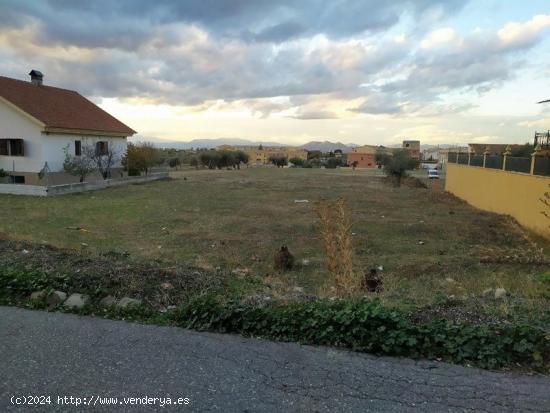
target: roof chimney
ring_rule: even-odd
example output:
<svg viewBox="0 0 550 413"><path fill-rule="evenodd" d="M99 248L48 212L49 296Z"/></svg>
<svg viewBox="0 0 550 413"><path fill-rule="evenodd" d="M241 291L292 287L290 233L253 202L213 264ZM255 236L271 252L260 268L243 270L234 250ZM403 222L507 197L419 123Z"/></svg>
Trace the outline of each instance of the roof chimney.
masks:
<svg viewBox="0 0 550 413"><path fill-rule="evenodd" d="M31 76L31 83L36 86L41 86L43 83L43 75L40 71L36 70L30 70L32 71L28 74Z"/></svg>

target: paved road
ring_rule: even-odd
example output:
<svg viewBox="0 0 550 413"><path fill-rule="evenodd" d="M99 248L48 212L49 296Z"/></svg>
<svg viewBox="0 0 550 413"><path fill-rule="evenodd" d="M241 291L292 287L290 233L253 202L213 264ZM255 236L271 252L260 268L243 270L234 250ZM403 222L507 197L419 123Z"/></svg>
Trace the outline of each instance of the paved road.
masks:
<svg viewBox="0 0 550 413"><path fill-rule="evenodd" d="M175 411L270 412L399 412L418 411L441 412L486 411L492 412L521 411L531 412L550 411L550 378L496 373L438 363L376 357L331 349L270 342L233 336L192 332L183 329L141 325L93 318L0 307L0 411L129 411L134 412ZM170 407L118 404L117 408L102 406L57 406L57 396L72 396L99 401L95 397L117 397L117 403L124 403L123 397L155 397L188 398L190 404ZM36 409L15 407L10 404L11 395L50 395L52 404Z"/></svg>

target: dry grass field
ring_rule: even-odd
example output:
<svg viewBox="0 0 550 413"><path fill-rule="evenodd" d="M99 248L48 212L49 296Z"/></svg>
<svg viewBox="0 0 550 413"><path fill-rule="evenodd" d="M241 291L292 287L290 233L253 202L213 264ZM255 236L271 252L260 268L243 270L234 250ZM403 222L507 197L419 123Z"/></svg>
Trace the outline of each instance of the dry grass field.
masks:
<svg viewBox="0 0 550 413"><path fill-rule="evenodd" d="M4 217L0 222L0 232L4 240L26 241L28 245L46 245L66 250L62 256L101 257L104 266L106 257L123 262L126 268L146 268L154 262L155 268L196 268L208 274L223 274L222 290L227 296L248 300L293 300L332 295L328 286L318 222L313 206L315 200L345 197L351 212L355 270L361 273L382 265L383 290L378 294L385 303L418 313L418 317L441 317L478 322L524 317L539 320L549 316L550 288L547 274L549 262L548 244L526 232L509 218L480 211L440 191L405 186L398 188L388 185L379 175L364 171L307 169L268 169L250 168L237 171L186 170L174 173L172 180L50 198L0 195L0 207ZM280 274L273 269L273 255L281 245L287 245L297 262L294 270ZM78 264L59 255L49 265L69 273L78 271ZM504 287L510 295L497 301L483 290ZM38 265L35 261L14 251L10 261ZM135 274L141 284L160 282L143 271ZM8 260L9 251L4 248L3 257Z"/></svg>

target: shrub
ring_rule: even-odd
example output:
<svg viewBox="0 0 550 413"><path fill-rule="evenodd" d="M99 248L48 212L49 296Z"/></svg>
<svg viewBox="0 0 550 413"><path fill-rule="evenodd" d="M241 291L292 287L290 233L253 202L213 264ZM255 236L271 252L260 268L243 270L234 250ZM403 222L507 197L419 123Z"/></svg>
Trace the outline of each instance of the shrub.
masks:
<svg viewBox="0 0 550 413"><path fill-rule="evenodd" d="M177 168L181 163L180 159L176 157L177 158L173 158L169 159L168 163L171 168Z"/></svg>
<svg viewBox="0 0 550 413"><path fill-rule="evenodd" d="M274 155L269 157L269 162L275 165L279 168L279 167L283 167L287 165L288 164L288 160L286 156L285 156Z"/></svg>
<svg viewBox="0 0 550 413"><path fill-rule="evenodd" d="M284 341L295 341L303 343L344 347L359 351L396 356L436 358L459 363L469 363L485 368L494 368L515 363L523 363L536 368L548 368L548 358L550 354L550 339L545 331L537 327L524 325L480 326L439 321L418 325L412 323L402 312L384 307L379 300L360 299L331 301L325 300L285 305L273 304L261 307L233 302L223 303L211 297L205 297L191 302L176 311L172 316L175 323L186 328L238 334Z"/></svg>
<svg viewBox="0 0 550 413"><path fill-rule="evenodd" d="M295 166L296 167L303 167L305 163L306 162L302 159L297 157L294 157L289 159L289 162Z"/></svg>
<svg viewBox="0 0 550 413"><path fill-rule="evenodd" d="M397 186L400 186L402 177L407 176L407 171L416 168L418 165L418 161L410 158L408 152L402 149L399 149L394 151L392 156L384 155L377 159L377 163L379 160L383 166L384 173L388 176L393 177Z"/></svg>
<svg viewBox="0 0 550 413"><path fill-rule="evenodd" d="M353 268L353 251L350 213L343 198L339 198L334 202L323 200L318 201L315 206L315 210L319 218L321 236L323 243L326 257L325 262L330 278L330 283L338 296L342 297L351 296L360 290L360 278Z"/></svg>
<svg viewBox="0 0 550 413"><path fill-rule="evenodd" d="M126 154L122 160L123 165L128 172L131 169L137 170L143 172L147 175L150 169L159 162L160 151L151 143L143 142L138 144L128 143Z"/></svg>

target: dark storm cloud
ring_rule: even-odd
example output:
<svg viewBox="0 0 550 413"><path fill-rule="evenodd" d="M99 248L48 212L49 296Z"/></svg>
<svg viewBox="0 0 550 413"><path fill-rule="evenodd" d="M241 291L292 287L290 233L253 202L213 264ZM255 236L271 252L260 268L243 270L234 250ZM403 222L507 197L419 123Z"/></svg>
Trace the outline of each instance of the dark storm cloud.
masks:
<svg viewBox="0 0 550 413"><path fill-rule="evenodd" d="M240 36L244 31L252 34L252 40L279 42L302 35L312 35L323 33L335 37L352 35L365 31L382 31L396 24L402 14L407 13L418 16L429 10L438 9L447 12L460 8L463 2L456 0L443 0L423 1L401 0L382 2L375 0L335 0L328 2L321 0L181 0L120 0L116 1L106 0L82 1L60 0L37 1L3 0L0 6L3 14L12 16L4 23L18 25L22 19L32 17L42 24L42 36L47 40L87 47L114 47L116 38L120 39L119 48L133 48L140 44L155 26L179 22L199 25L211 33L226 36Z"/></svg>
<svg viewBox="0 0 550 413"><path fill-rule="evenodd" d="M429 17L436 14L438 24L463 6L463 1L396 0L391 2L368 0L189 0L185 1L167 0L100 0L90 1L56 0L38 1L0 0L0 56L9 56L0 61L0 74L22 78L33 67L45 72L47 82L79 90L88 96L130 98L145 98L158 103L196 105L215 100L250 102L254 100L284 96L327 96L341 100L363 98L363 102L350 110L359 113L396 115L421 111L438 100L440 94L459 89L486 90L509 78L515 69L508 55L530 48L540 40L540 33L535 30L506 42L493 33L489 36L468 37L440 48L420 48L420 39L433 28ZM332 118L334 114L318 105L306 102L289 106L264 102L249 107L264 116L293 107L297 119ZM388 33L406 15L417 23L410 40L394 41Z"/></svg>

